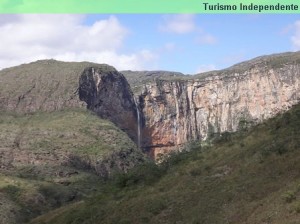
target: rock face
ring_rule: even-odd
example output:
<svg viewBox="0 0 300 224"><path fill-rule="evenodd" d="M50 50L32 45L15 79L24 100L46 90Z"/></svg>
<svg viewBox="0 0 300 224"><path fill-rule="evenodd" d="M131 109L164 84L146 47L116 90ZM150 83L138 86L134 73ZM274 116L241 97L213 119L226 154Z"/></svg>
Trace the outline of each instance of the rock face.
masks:
<svg viewBox="0 0 300 224"><path fill-rule="evenodd" d="M276 68L254 64L249 70L236 72L233 70L224 71L217 74L213 74L191 80L180 80L168 81L158 80L154 83L145 85L139 97L139 102L145 118L143 129L143 140L142 145L150 150L154 157L161 153L165 153L189 141L199 139L205 139L214 133L231 132L238 130L241 126L248 122L258 123L288 109L300 101L300 66L296 63L280 66Z"/></svg>
<svg viewBox="0 0 300 224"><path fill-rule="evenodd" d="M94 111L99 116L104 119L107 119L111 121L128 134L131 139L138 141L137 130L138 132L137 110L133 94L127 81L123 75L116 71L104 72L100 69L96 67L89 67L84 70L79 81L79 96L80 100L85 101L88 109Z"/></svg>
<svg viewBox="0 0 300 224"><path fill-rule="evenodd" d="M153 156L173 150L192 140L203 140L214 134L236 131L241 127L250 123L258 123L288 109L300 101L300 52L260 57L247 62L241 63L228 69L194 76L185 76L180 73L156 71L150 72L139 72L125 71L124 73L131 85L130 87L123 75L110 66L84 62L80 63L68 63L51 60L40 61L0 71L0 111L11 111L23 113L32 113L38 111L57 111L69 108L87 108L95 113L100 117L111 121L128 134L131 139L143 148L148 149ZM139 132L141 136L141 143L139 144Z"/></svg>

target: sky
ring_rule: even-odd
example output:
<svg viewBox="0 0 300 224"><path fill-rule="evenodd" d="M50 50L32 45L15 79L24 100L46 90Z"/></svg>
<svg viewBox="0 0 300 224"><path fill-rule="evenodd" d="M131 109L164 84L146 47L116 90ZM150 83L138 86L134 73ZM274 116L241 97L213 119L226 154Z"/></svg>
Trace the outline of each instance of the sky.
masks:
<svg viewBox="0 0 300 224"><path fill-rule="evenodd" d="M110 64L119 70L164 70L181 72L185 74L194 74L211 70L223 69L232 65L258 56L284 52L300 50L300 15L294 14L259 14L255 15L245 14L119 14L112 15L106 14L79 15L75 14L58 14L54 15L48 14L0 14L0 69L34 61L42 59L54 59L64 61L87 61Z"/></svg>

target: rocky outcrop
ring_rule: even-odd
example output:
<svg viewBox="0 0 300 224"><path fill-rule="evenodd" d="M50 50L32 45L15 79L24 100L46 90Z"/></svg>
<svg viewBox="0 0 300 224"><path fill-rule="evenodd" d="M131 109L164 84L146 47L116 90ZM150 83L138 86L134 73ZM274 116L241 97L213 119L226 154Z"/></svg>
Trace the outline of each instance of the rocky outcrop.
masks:
<svg viewBox="0 0 300 224"><path fill-rule="evenodd" d="M104 72L100 69L96 67L89 67L84 70L79 81L79 96L80 100L85 101L88 109L95 112L99 116L104 119L107 119L111 121L128 134L131 139L138 141L138 121L137 110L133 94L127 81L123 75L116 71Z"/></svg>
<svg viewBox="0 0 300 224"><path fill-rule="evenodd" d="M255 64L248 70L242 71L227 70L195 79L170 81L158 80L154 83L145 85L140 95L139 100L145 119L143 129L143 146L149 149L156 158L158 154L167 152L189 141L199 139L203 140L215 133L229 132L233 132L249 122L256 123L260 122L288 109L300 101L300 65L296 63L292 63L274 68L261 63Z"/></svg>

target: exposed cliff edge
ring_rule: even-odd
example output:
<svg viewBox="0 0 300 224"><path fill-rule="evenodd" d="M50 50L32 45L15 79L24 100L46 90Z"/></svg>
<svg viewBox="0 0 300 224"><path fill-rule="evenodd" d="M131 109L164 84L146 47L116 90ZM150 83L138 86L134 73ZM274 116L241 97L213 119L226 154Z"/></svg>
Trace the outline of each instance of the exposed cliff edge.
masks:
<svg viewBox="0 0 300 224"><path fill-rule="evenodd" d="M229 69L181 79L168 80L156 79L153 83L145 84L139 96L140 103L145 119L145 124L143 130L143 146L150 149L155 158L160 153L165 153L192 140L200 139L203 140L212 135L227 132L237 131L239 128L252 123L258 123L288 109L300 101L300 66L299 53L290 53L281 55L266 57L262 57L236 65Z"/></svg>
<svg viewBox="0 0 300 224"><path fill-rule="evenodd" d="M190 141L199 139L203 140L210 136L226 132L232 132L243 126L254 123L258 123L288 109L299 101L300 52L295 52L259 57L252 60L240 63L224 70L209 72L192 76L175 72L157 71L145 71L141 72L123 71L124 76L111 66L95 64L86 62L76 63L59 62L54 60L44 60L0 71L1 78L0 87L0 110L24 113L40 111L55 111L67 108L87 108L97 113L100 117L111 121L124 131L139 145L139 132L141 136L141 147L149 150L154 156L175 149Z"/></svg>
<svg viewBox="0 0 300 224"><path fill-rule="evenodd" d="M100 68L94 67L89 67L84 70L80 77L79 84L79 98L87 103L87 108L95 112L99 116L104 119L107 119L111 121L124 131L133 139L137 142L138 134L137 109L133 94L127 81L123 75L116 71L104 71Z"/></svg>

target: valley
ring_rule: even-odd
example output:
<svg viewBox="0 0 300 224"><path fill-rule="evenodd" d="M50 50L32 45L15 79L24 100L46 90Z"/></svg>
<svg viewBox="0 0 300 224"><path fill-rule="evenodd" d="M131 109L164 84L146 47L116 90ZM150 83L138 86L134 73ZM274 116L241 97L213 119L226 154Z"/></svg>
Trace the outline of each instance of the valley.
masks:
<svg viewBox="0 0 300 224"><path fill-rule="evenodd" d="M6 69L0 70L0 200L0 224L25 223L217 223L299 223L299 204L300 190L299 167L299 145L300 51L259 57L222 70L193 75L164 71L118 71L110 65L85 62L62 62L54 60L42 60Z"/></svg>

